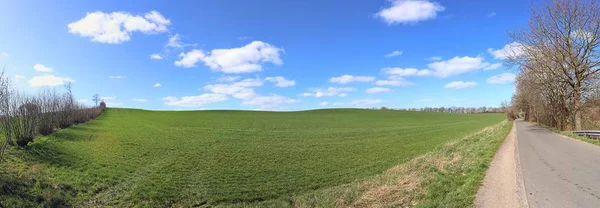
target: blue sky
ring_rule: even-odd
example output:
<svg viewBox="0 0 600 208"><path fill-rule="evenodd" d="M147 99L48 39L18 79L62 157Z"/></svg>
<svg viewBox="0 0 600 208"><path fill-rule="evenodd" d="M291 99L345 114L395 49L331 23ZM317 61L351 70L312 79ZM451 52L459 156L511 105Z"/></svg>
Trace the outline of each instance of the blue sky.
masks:
<svg viewBox="0 0 600 208"><path fill-rule="evenodd" d="M110 106L151 109L249 109L294 110L340 107L381 107L405 108L433 106L497 106L512 95L515 71L502 65L504 56L512 47L507 32L526 25L530 4L522 1L473 1L469 0L435 1L420 0L326 1L236 1L207 0L203 1L171 1L138 3L115 1L44 3L31 1L5 1L0 9L0 65L4 66L18 89L32 93L48 87L60 87L66 82L73 82L75 97L90 105L92 94L99 93Z"/></svg>

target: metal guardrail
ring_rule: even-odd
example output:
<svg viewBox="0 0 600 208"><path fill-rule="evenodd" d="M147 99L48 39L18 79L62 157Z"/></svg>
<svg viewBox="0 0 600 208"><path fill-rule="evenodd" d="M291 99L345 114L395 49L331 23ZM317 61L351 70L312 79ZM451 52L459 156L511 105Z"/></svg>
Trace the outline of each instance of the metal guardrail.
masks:
<svg viewBox="0 0 600 208"><path fill-rule="evenodd" d="M591 137L600 138L600 130L582 130L578 131L573 131L571 132L577 134L581 136L586 136Z"/></svg>

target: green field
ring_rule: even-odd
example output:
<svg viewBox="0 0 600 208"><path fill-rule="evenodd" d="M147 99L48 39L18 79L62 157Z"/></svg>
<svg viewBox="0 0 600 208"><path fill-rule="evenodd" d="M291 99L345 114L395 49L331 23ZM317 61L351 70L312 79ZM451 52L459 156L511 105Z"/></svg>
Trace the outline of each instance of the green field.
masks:
<svg viewBox="0 0 600 208"><path fill-rule="evenodd" d="M459 114L349 109L319 110L296 112L224 111L152 111L121 109L109 109L100 118L87 124L74 126L39 139L31 145L28 150L10 149L8 158L0 166L0 180L4 180L4 187L13 187L12 192L4 190L0 198L6 204L32 203L65 204L76 206L184 206L247 204L270 200L285 200L292 196L308 193L315 190L348 183L381 173L388 169L439 147L448 141L457 139L504 120L504 114Z"/></svg>

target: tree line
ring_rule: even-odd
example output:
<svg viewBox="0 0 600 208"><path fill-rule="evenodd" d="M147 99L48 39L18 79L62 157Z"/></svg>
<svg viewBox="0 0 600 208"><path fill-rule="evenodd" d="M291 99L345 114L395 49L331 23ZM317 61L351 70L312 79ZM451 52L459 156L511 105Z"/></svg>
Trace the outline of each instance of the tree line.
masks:
<svg viewBox="0 0 600 208"><path fill-rule="evenodd" d="M488 107L484 106L480 107L433 107L411 108L390 108L386 107L374 108L370 108L373 110L393 110L410 111L429 112L433 112L456 113L470 114L479 113L505 113L507 110L507 105L504 104L500 107Z"/></svg>
<svg viewBox="0 0 600 208"><path fill-rule="evenodd" d="M3 71L0 75L0 133L5 139L0 151L0 162L6 149L10 146L16 146L25 147L39 135L48 135L60 128L66 128L73 125L86 122L99 116L106 107L105 102L97 103L99 96L95 95L96 106L90 107L84 105L76 101L71 90L72 84L67 82L64 92L57 92L56 89L45 89L36 94L28 94L18 91L12 87L10 78Z"/></svg>
<svg viewBox="0 0 600 208"><path fill-rule="evenodd" d="M600 103L599 79L600 63L600 10L597 0L548 0L541 6L532 9L527 27L508 33L514 42L512 49L507 55L507 63L519 67L519 72L516 78L515 92L512 98L512 109L511 114L520 115L526 120L535 122L563 130L590 128L595 128L600 115L598 107Z"/></svg>

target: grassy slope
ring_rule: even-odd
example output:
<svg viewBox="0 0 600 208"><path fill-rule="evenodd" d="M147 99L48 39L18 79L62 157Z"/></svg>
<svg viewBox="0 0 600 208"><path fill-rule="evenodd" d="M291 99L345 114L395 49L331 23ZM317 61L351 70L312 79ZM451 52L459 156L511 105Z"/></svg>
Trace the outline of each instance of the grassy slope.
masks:
<svg viewBox="0 0 600 208"><path fill-rule="evenodd" d="M19 203L17 198L24 198L28 201L41 201L45 203L114 206L145 205L155 206L228 204L243 202L275 201L287 205L293 202L290 196L347 183L377 174L389 168L432 150L453 139L459 138L502 120L504 115L496 114L462 115L438 113L358 110L354 109L322 110L298 112L201 111L189 112L155 112L138 110L110 109L105 115L93 122L63 130L35 142L28 151L11 150L8 162L0 164L0 176L7 182L3 185L15 188L12 193L4 190L5 201Z"/></svg>

